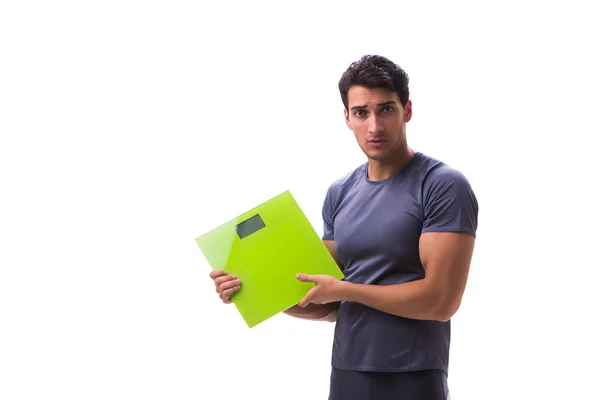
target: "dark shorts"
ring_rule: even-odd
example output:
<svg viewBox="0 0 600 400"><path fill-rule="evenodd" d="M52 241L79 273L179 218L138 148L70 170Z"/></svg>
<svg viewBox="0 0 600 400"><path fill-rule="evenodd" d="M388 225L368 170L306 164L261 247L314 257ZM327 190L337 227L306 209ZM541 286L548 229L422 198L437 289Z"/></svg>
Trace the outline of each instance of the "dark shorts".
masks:
<svg viewBox="0 0 600 400"><path fill-rule="evenodd" d="M341 370L333 368L331 374L329 400L450 400L447 382L447 374L441 370L430 370L413 372L391 373L351 371Z"/></svg>

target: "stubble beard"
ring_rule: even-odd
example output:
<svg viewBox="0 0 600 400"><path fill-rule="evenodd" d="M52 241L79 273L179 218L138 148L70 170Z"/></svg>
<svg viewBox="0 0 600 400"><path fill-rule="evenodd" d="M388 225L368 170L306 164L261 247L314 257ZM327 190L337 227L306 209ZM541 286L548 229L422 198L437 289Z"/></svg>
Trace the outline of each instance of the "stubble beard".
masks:
<svg viewBox="0 0 600 400"><path fill-rule="evenodd" d="M404 140L399 143L396 143L393 148L386 149L386 152L375 152L374 154L370 154L367 148L368 144L363 148L363 152L367 157L369 159L375 161L384 161L388 159L392 158L398 153L399 153L403 146L405 141Z"/></svg>

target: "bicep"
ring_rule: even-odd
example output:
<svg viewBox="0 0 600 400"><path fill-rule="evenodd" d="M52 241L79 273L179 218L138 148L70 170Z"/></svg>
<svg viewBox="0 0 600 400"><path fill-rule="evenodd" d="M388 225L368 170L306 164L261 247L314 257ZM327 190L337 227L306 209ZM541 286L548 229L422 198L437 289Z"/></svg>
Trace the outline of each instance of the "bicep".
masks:
<svg viewBox="0 0 600 400"><path fill-rule="evenodd" d="M422 264L425 270L425 278L431 286L432 290L443 294L444 301L457 309L465 289L475 242L475 238L472 234L464 232L428 232L421 235L419 243L419 249Z"/></svg>

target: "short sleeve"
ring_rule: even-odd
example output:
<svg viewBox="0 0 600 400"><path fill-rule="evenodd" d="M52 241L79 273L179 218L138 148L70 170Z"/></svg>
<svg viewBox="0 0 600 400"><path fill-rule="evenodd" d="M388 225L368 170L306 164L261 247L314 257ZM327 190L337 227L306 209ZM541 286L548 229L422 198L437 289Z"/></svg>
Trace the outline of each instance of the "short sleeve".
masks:
<svg viewBox="0 0 600 400"><path fill-rule="evenodd" d="M334 227L333 216L334 210L333 191L333 187L329 187L326 194L323 204L322 210L323 226L323 233L322 240L334 240Z"/></svg>
<svg viewBox="0 0 600 400"><path fill-rule="evenodd" d="M467 232L475 236L478 224L478 215L479 209L478 202L470 184L464 175L458 171L445 166L431 172L425 183L423 192L424 208L424 220L422 232Z"/></svg>

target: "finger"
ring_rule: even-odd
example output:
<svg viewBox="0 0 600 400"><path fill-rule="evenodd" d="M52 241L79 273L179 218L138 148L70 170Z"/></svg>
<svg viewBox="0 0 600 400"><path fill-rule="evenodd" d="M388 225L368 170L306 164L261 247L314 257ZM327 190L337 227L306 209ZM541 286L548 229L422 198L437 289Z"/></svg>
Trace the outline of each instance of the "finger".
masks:
<svg viewBox="0 0 600 400"><path fill-rule="evenodd" d="M232 280L236 280L238 278L234 275L224 275L226 276L221 276L215 279L214 282L217 287L224 283Z"/></svg>
<svg viewBox="0 0 600 400"><path fill-rule="evenodd" d="M219 296L221 300L222 300L224 304L228 304L232 303L231 299L227 298L223 299L223 297L221 293L220 296Z"/></svg>
<svg viewBox="0 0 600 400"><path fill-rule="evenodd" d="M314 288L310 290L306 295L298 304L301 308L303 308L307 306L312 300L314 296L314 294L315 288Z"/></svg>
<svg viewBox="0 0 600 400"><path fill-rule="evenodd" d="M221 277L217 278L217 280L215 280L215 290L220 293L222 293L224 289L230 288L232 286L237 284L241 284L241 281L236 277L232 275L231 276Z"/></svg>
<svg viewBox="0 0 600 400"><path fill-rule="evenodd" d="M227 301L230 296L234 293L240 289L241 285L235 285L227 289L219 291L219 296L222 300Z"/></svg>
<svg viewBox="0 0 600 400"><path fill-rule="evenodd" d="M212 270L209 275L212 280L213 278L213 280L220 276L227 275L227 272L223 270Z"/></svg>
<svg viewBox="0 0 600 400"><path fill-rule="evenodd" d="M297 274L297 279L303 282L310 282L317 283L318 281L318 277L313 275L303 274L299 274L301 273Z"/></svg>
<svg viewBox="0 0 600 400"><path fill-rule="evenodd" d="M239 290L241 286L238 285L224 291L223 292L222 298L224 302L230 301L229 299L231 295L232 295L237 291Z"/></svg>
<svg viewBox="0 0 600 400"><path fill-rule="evenodd" d="M228 276L223 276L216 279L215 282L215 290L220 296L222 298L223 291L237 284L241 284L241 280L237 279L235 275L226 275Z"/></svg>
<svg viewBox="0 0 600 400"><path fill-rule="evenodd" d="M237 279L236 279L220 284L218 290L219 292L223 292L234 287L242 285L241 284L241 280Z"/></svg>

